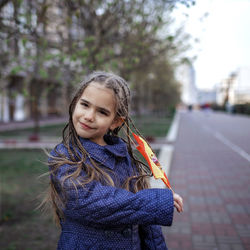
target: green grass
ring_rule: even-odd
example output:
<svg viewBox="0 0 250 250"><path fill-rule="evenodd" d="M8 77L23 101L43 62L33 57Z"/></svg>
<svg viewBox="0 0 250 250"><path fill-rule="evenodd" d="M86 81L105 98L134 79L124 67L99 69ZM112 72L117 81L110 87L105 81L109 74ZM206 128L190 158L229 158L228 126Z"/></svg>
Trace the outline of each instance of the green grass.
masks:
<svg viewBox="0 0 250 250"><path fill-rule="evenodd" d="M38 179L39 176L47 171L47 166L41 162L46 162L46 158L44 152L37 150L0 150L0 157L1 161L0 168L1 184L0 197L1 201L0 220L1 229L0 240L0 249L6 250L15 249L35 249L39 250L46 249L55 249L58 235L58 231L53 224L50 216L44 215L39 211L36 208L40 201L39 195L44 191L47 185L47 178Z"/></svg>
<svg viewBox="0 0 250 250"><path fill-rule="evenodd" d="M140 117L133 117L133 120L136 126L139 130L144 136L161 137L167 136L166 135L167 133L171 123L173 117L167 117L149 116L144 116Z"/></svg>

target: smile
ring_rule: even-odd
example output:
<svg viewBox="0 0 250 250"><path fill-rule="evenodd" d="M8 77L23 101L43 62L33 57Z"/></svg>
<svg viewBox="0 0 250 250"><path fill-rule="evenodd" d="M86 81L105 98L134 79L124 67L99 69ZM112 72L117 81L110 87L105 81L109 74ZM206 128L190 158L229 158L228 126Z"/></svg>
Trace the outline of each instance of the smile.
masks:
<svg viewBox="0 0 250 250"><path fill-rule="evenodd" d="M79 122L81 127L86 130L87 130L94 129L86 124Z"/></svg>

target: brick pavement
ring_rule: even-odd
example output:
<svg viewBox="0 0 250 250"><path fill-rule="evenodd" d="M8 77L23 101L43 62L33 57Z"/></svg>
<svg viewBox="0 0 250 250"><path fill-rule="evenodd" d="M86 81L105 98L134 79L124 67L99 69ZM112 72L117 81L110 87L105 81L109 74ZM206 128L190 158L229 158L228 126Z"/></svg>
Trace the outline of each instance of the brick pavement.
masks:
<svg viewBox="0 0 250 250"><path fill-rule="evenodd" d="M169 176L173 189L184 198L184 212L181 214L175 213L172 227L163 227L163 231L166 238L167 244L170 250L179 250L188 249L201 250L230 249L235 250L246 249L250 249L250 163L231 150L206 131L197 123L192 118L192 114L187 113L181 115L179 127L179 134L174 144L175 148L173 157L171 169Z"/></svg>

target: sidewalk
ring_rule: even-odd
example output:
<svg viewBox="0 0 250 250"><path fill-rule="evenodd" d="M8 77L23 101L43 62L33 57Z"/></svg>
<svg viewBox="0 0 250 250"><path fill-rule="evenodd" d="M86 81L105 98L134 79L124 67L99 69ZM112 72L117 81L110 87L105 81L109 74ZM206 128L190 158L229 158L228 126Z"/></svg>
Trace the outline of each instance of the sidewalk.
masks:
<svg viewBox="0 0 250 250"><path fill-rule="evenodd" d="M27 120L29 121L17 122L9 122L5 123L1 122L0 125L0 132L5 131L12 131L16 129L20 129L31 128L34 126L34 121L32 120ZM49 125L59 124L62 123L66 123L68 118L66 117L52 117L50 118L45 118L40 120L39 122L40 126Z"/></svg>
<svg viewBox="0 0 250 250"><path fill-rule="evenodd" d="M16 139L10 138L0 138L0 149L37 149L48 148L48 149L52 148L61 141L61 138L54 137L50 137L42 136L39 141L29 141L29 138L20 138ZM16 122L0 123L0 132L9 131L13 131L19 129L23 129L30 128L34 127L34 121L32 120L27 120L29 121L20 122ZM52 117L50 118L46 118L39 121L39 124L41 127L47 125L53 125L65 123L65 125L67 121L67 117Z"/></svg>
<svg viewBox="0 0 250 250"><path fill-rule="evenodd" d="M197 119L195 113L182 113L181 116L178 136L174 145L175 148L172 161L169 177L171 185L175 192L180 194L184 200L184 211L181 215L175 212L173 224L171 227L163 227L163 230L169 250L242 250L250 249L250 163L240 155L235 152L229 147L218 140L202 126L201 121ZM218 116L218 125L223 126L223 119L220 121ZM211 133L217 128L211 126ZM239 132L244 134L244 130Z"/></svg>

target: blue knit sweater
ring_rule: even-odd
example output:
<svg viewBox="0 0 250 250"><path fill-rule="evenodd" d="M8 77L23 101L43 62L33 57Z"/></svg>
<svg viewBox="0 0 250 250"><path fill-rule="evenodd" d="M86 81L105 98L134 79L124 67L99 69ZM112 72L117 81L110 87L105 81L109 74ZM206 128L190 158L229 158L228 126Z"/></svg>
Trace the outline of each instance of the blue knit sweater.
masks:
<svg viewBox="0 0 250 250"><path fill-rule="evenodd" d="M120 187L129 176L133 175L133 168L126 144L119 137L108 137L106 146L101 146L86 139L80 138L81 143L88 152L91 158L103 167L112 170L111 177L115 183L115 187L109 186L96 181L92 181L83 188L79 186L76 190L70 179L66 180L63 185L67 200L65 208L63 210L65 219L61 221L61 226L62 230L58 244L58 249L72 250L75 249L106 249L158 249L163 250L167 248L159 225L171 226L172 222L174 209L172 192L168 189L147 189L134 193L126 190ZM51 176L52 181L59 193L62 193L61 185L65 176L71 173L75 170L72 166L65 164L59 168L55 175ZM68 152L66 148L63 144L59 144L50 154L56 156L58 152L62 153L67 156ZM79 178L85 176L84 169ZM89 159L86 159L86 163L90 163Z"/></svg>

